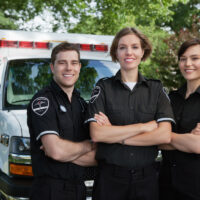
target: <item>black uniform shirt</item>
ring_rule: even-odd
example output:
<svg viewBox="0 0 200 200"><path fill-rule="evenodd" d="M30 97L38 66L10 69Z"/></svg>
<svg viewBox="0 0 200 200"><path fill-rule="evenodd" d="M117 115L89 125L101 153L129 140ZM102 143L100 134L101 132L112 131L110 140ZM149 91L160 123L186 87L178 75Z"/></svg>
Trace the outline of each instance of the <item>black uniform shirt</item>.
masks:
<svg viewBox="0 0 200 200"><path fill-rule="evenodd" d="M200 123L200 85L194 93L192 93L186 100L185 98L187 86L186 84L178 90L176 91L171 92L169 96L170 97L172 106L174 113L176 124L173 125L173 132L182 134L186 133L189 133L196 127L197 123ZM178 151L163 151L162 150L163 154L164 161L169 161L173 163L178 162L186 162L188 163L193 161L191 160L195 160L199 157L200 159L200 156L196 154L182 152L177 150Z"/></svg>
<svg viewBox="0 0 200 200"><path fill-rule="evenodd" d="M41 142L41 137L46 134L54 134L59 136L64 139L72 141L80 141L88 139L89 135L87 130L83 126L86 104L84 100L79 95L78 91L74 90L72 96L72 100L70 104L68 97L61 88L57 85L55 81L52 81L50 85L45 88L37 93L33 98L28 107L27 113L28 117L27 121L28 123L31 141L31 147L32 163L34 176L38 177L45 176L57 178L64 179L80 180L82 176L83 171L83 167L74 164L69 162L59 162L52 159L46 156L42 150L40 150Z"/></svg>
<svg viewBox="0 0 200 200"><path fill-rule="evenodd" d="M100 111L107 115L112 125L124 125L148 122L154 120L158 122L167 121L173 121L173 116L170 104L168 97L163 89L161 82L156 80L151 80L145 79L140 73L139 76L138 82L135 87L132 91L123 83L121 79L121 75L120 70L115 76L110 78L102 79L98 82L93 92L89 105L88 111L88 115L86 122L95 121L94 114ZM107 163L121 166L134 167L143 167L149 164L153 163L157 155L157 146L131 146L118 144L114 143L114 144L99 143L96 157L98 160L102 160Z"/></svg>

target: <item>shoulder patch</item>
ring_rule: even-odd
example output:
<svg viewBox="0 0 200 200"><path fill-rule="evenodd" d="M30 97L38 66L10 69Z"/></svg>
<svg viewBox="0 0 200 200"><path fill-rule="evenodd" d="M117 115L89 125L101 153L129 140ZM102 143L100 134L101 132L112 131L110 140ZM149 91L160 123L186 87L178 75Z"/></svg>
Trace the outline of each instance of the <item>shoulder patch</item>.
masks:
<svg viewBox="0 0 200 200"><path fill-rule="evenodd" d="M47 111L49 107L49 100L45 97L39 97L35 99L32 103L32 107L33 113L34 111L37 115L41 116L44 115Z"/></svg>
<svg viewBox="0 0 200 200"><path fill-rule="evenodd" d="M94 103L94 102L98 97L100 95L101 89L99 86L95 86L95 88L93 89L90 101L90 103Z"/></svg>

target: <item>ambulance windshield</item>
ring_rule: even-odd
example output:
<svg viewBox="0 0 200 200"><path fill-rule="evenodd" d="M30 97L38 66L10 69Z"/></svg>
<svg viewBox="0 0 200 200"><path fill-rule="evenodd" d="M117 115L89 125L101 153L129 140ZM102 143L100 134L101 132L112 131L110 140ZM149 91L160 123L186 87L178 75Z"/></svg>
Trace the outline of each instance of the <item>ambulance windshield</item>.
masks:
<svg viewBox="0 0 200 200"><path fill-rule="evenodd" d="M9 61L7 71L7 76L4 89L5 93L5 100L4 107L10 109L23 109L26 107L30 100L37 91L41 89L45 86L50 82L52 78L52 74L50 68L50 59L24 59L22 60L13 60ZM81 60L82 66L80 75L79 79L76 84L76 88L80 91L82 97L86 100L90 99L91 92L95 84L100 78L113 76L117 71L119 69L118 65L110 61L90 60Z"/></svg>

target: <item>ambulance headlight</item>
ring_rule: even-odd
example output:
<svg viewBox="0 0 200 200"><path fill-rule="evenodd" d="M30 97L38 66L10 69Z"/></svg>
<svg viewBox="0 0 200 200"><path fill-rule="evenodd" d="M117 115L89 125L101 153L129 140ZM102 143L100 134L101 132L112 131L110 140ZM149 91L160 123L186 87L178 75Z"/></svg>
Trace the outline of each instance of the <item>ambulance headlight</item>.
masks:
<svg viewBox="0 0 200 200"><path fill-rule="evenodd" d="M11 136L10 147L10 153L17 154L22 154L26 155L30 154L30 138L26 137L22 137L14 136L12 138Z"/></svg>

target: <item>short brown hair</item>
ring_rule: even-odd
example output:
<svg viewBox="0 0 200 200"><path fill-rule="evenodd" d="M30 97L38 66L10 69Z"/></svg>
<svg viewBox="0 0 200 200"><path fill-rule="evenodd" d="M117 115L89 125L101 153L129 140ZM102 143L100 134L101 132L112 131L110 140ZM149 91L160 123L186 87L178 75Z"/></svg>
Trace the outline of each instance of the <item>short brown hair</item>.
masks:
<svg viewBox="0 0 200 200"><path fill-rule="evenodd" d="M51 55L51 62L53 65L56 59L56 57L59 52L68 51L76 51L78 55L78 59L80 63L80 54L78 46L75 44L70 43L66 42L63 42L53 48Z"/></svg>
<svg viewBox="0 0 200 200"><path fill-rule="evenodd" d="M147 59L150 55L152 51L152 47L151 44L146 36L134 28L130 27L125 27L127 28L124 28L118 32L113 40L110 50L110 54L112 58L112 61L117 62L118 60L116 54L116 53L118 46L119 40L124 36L133 34L137 36L140 40L142 49L144 50L144 54L142 58L143 61Z"/></svg>
<svg viewBox="0 0 200 200"><path fill-rule="evenodd" d="M196 45L200 45L200 39L198 38L192 38L194 39L190 39L184 42L183 42L178 51L178 60L180 60L180 58L189 47Z"/></svg>

